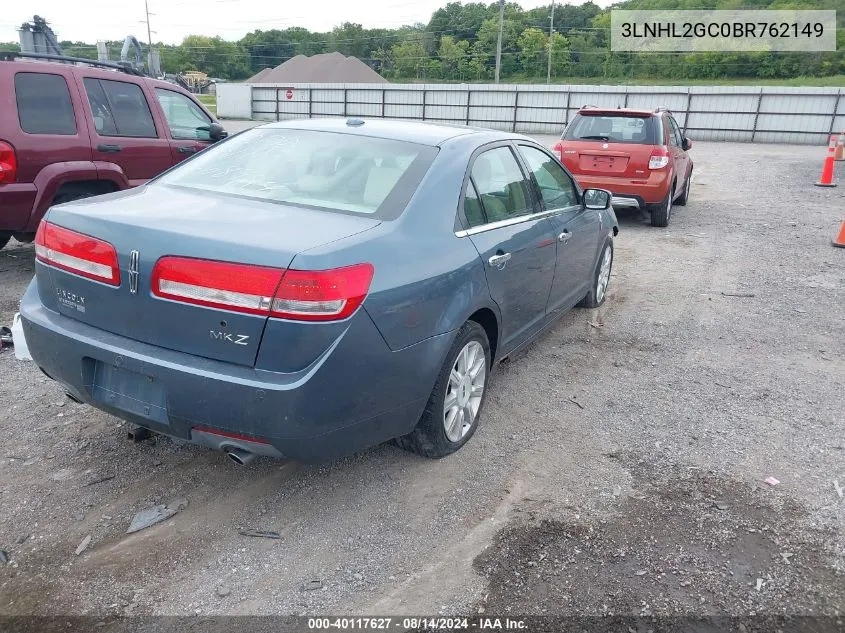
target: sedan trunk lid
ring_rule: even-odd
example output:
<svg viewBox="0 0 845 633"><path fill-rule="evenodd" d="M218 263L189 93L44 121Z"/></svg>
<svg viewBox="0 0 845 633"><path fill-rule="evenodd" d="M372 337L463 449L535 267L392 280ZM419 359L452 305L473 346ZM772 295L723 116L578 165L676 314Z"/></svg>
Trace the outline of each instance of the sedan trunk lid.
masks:
<svg viewBox="0 0 845 633"><path fill-rule="evenodd" d="M159 184L53 207L46 218L49 223L106 242L116 249L119 285L110 285L55 266L38 266L38 281L57 295L59 311L66 316L128 338L195 355L249 366L253 366L267 319L267 315L216 308L219 293L199 287L200 297L190 304L166 296L156 296L153 291L153 272L157 262L167 256L243 264L249 266L227 272L229 288L242 297L254 296L261 289L261 274L268 273L272 287L273 271L287 268L297 253L374 228L381 222L370 217L317 210L228 195L221 195ZM205 273L193 271L182 275L177 283L196 281ZM260 280L244 278L244 271L257 271Z"/></svg>

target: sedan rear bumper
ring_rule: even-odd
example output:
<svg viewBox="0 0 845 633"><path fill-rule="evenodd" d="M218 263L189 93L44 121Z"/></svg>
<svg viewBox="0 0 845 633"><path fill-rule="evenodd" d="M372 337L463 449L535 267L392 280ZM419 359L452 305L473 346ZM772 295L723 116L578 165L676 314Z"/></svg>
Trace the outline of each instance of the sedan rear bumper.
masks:
<svg viewBox="0 0 845 633"><path fill-rule="evenodd" d="M349 319L349 328L334 346L301 373L278 373L207 359L135 341L91 326L49 310L38 297L37 282L33 280L21 303L21 321L32 358L47 375L61 383L73 397L125 420L160 433L222 450L261 446L260 453L310 461L322 461L346 455L410 432L420 417L452 339L451 333L436 336L398 351L390 350L363 309Z"/></svg>

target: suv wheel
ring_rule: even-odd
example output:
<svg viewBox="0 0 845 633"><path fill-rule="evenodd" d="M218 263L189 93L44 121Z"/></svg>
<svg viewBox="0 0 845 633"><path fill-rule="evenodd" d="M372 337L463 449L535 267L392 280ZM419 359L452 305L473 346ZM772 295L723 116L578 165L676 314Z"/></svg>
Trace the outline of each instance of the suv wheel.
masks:
<svg viewBox="0 0 845 633"><path fill-rule="evenodd" d="M0 249L4 248L11 238L13 234L10 232L0 231Z"/></svg>
<svg viewBox="0 0 845 633"><path fill-rule="evenodd" d="M70 191L56 195L51 203L54 205L60 204L72 201L99 195L99 192L95 192L80 190L75 191Z"/></svg>
<svg viewBox="0 0 845 633"><path fill-rule="evenodd" d="M651 225L657 227L667 227L669 223L675 191L675 186L673 185L668 194L666 199L661 203L651 208Z"/></svg>

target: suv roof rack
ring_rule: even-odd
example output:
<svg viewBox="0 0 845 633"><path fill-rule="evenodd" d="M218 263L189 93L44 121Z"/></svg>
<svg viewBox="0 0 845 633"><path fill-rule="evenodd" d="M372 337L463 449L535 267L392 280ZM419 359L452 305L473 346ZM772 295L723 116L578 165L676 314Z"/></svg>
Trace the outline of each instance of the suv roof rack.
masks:
<svg viewBox="0 0 845 633"><path fill-rule="evenodd" d="M662 106L658 106L654 111L655 113L662 112L671 112L671 111L668 107Z"/></svg>
<svg viewBox="0 0 845 633"><path fill-rule="evenodd" d="M23 52L8 52L4 51L0 53L0 60L5 61L11 61L17 58L28 58L77 63L82 63L94 66L103 67L121 71L131 75L146 77L146 73L133 67L127 62L116 62L92 60L91 59L68 56L43 53Z"/></svg>
<svg viewBox="0 0 845 633"><path fill-rule="evenodd" d="M581 109L594 108L595 108L599 107L593 104L586 104L582 106Z"/></svg>

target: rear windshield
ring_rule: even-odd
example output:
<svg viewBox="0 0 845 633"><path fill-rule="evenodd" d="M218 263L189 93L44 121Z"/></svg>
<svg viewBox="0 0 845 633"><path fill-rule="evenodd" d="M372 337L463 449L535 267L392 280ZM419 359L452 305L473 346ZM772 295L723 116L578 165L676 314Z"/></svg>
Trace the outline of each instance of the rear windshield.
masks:
<svg viewBox="0 0 845 633"><path fill-rule="evenodd" d="M655 118L650 116L645 117L618 115L586 115L579 113L565 131L564 140L600 141L607 142L658 145L657 123Z"/></svg>
<svg viewBox="0 0 845 633"><path fill-rule="evenodd" d="M158 183L319 209L391 219L401 214L437 153L437 148L400 141L324 131L269 128L249 130L208 149L159 178Z"/></svg>

